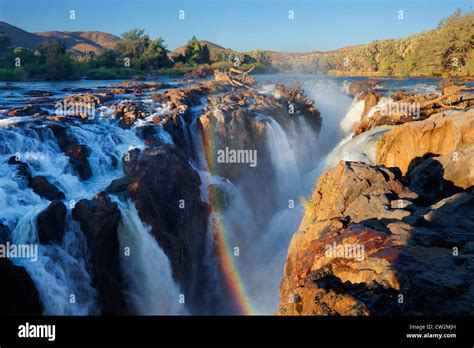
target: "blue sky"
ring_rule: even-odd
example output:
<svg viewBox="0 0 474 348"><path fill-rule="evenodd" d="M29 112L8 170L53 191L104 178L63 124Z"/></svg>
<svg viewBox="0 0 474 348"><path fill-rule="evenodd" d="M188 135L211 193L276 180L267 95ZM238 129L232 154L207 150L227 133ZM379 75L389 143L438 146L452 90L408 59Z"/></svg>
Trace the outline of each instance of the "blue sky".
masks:
<svg viewBox="0 0 474 348"><path fill-rule="evenodd" d="M366 43L376 39L402 37L436 27L440 20L459 8L464 12L472 10L472 0L0 0L0 20L32 32L53 30L72 31L94 30L108 32L118 35L132 28L142 28L152 38L162 36L171 50L185 43L192 35L241 51L260 49L300 52L319 50L329 50L351 45ZM76 10L76 20L69 19L69 10ZM179 20L179 10L185 10L185 20ZM289 10L294 11L294 20L288 19ZM398 19L399 10L403 11L403 19Z"/></svg>

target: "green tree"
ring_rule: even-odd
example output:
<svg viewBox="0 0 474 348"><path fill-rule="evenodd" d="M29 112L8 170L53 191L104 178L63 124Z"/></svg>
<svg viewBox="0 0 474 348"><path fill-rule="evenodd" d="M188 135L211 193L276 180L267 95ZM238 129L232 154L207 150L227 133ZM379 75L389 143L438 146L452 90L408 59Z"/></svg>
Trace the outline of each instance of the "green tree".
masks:
<svg viewBox="0 0 474 348"><path fill-rule="evenodd" d="M202 47L201 56L201 64L211 64L210 51L207 45L205 45Z"/></svg>
<svg viewBox="0 0 474 348"><path fill-rule="evenodd" d="M55 40L47 40L38 46L38 50L41 56L45 57L45 63L42 67L42 69L45 79L50 80L72 80L77 78L77 72L75 69L74 63L70 57L66 53L65 47L59 42Z"/></svg>
<svg viewBox="0 0 474 348"><path fill-rule="evenodd" d="M202 58L202 50L201 46L199 42L195 36L193 36L191 40L187 43L185 51L185 55L186 61L188 64L195 65L201 64Z"/></svg>
<svg viewBox="0 0 474 348"><path fill-rule="evenodd" d="M164 40L160 37L155 40L149 42L147 47L145 48L143 56L143 63L147 69L161 69L159 68L169 67L171 63L168 57L165 45L164 44Z"/></svg>

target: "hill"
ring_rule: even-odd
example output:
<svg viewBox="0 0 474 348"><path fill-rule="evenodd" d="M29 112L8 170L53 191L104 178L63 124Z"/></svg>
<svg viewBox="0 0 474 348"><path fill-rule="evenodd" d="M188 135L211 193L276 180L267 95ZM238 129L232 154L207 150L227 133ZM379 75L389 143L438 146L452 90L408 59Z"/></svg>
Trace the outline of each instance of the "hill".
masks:
<svg viewBox="0 0 474 348"><path fill-rule="evenodd" d="M67 51L73 55L83 55L88 52L92 52L97 55L103 52L107 49L112 49L119 38L112 34L96 31L83 31L73 32L51 31L35 33L31 33L5 22L0 22L0 32L4 33L10 38L12 47L21 47L35 50L41 42L50 39L54 39L59 41L66 47Z"/></svg>
<svg viewBox="0 0 474 348"><path fill-rule="evenodd" d="M209 49L223 49L225 48L217 44L204 40L199 40L201 47L207 45ZM176 55L183 54L185 53L186 45L182 45L171 52L172 55Z"/></svg>
<svg viewBox="0 0 474 348"><path fill-rule="evenodd" d="M50 31L46 32L41 32L35 33L45 39L54 39L59 41L64 44L67 50L74 55L81 55L87 52L92 52L97 55L102 54L105 50L114 48L116 41L120 39L112 34L95 31L64 32L60 31Z"/></svg>
<svg viewBox="0 0 474 348"><path fill-rule="evenodd" d="M12 46L17 47L21 47L25 48L34 49L45 39L33 33L31 33L2 21L0 21L0 32L6 34L10 39Z"/></svg>

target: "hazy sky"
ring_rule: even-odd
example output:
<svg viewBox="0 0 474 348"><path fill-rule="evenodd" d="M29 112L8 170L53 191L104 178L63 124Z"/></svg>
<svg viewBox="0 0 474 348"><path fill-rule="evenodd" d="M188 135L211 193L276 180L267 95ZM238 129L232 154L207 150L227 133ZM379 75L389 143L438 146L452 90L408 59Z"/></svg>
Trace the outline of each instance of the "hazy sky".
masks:
<svg viewBox="0 0 474 348"><path fill-rule="evenodd" d="M297 52L334 49L350 45L370 42L375 39L403 37L418 32L436 27L440 20L460 8L464 13L472 9L472 0L0 0L0 20L32 32L53 30L72 31L97 30L119 35L132 28L142 28L152 38L162 36L171 50L185 43L192 35L241 51L260 49ZM185 10L185 20L179 20L179 10ZM74 10L77 16L73 21L69 18L70 10ZM295 12L293 21L288 18L290 10ZM403 11L403 19L398 19L400 9Z"/></svg>

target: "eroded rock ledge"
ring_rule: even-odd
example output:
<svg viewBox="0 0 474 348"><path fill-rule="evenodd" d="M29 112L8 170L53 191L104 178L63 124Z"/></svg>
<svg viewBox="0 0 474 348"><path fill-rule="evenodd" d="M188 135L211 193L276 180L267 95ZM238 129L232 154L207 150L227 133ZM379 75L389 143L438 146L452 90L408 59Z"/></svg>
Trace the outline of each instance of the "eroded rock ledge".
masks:
<svg viewBox="0 0 474 348"><path fill-rule="evenodd" d="M359 162L341 162L321 176L311 197L307 202L304 217L291 242L281 284L279 315L471 315L474 311L474 133L474 110L443 111L444 105L437 105L438 113L425 113L424 120L402 119L391 124L400 124L384 134L377 142L376 165L372 166ZM369 91L359 95L369 101L373 97L373 107L379 98ZM467 106L471 105L461 97L452 102Z"/></svg>

